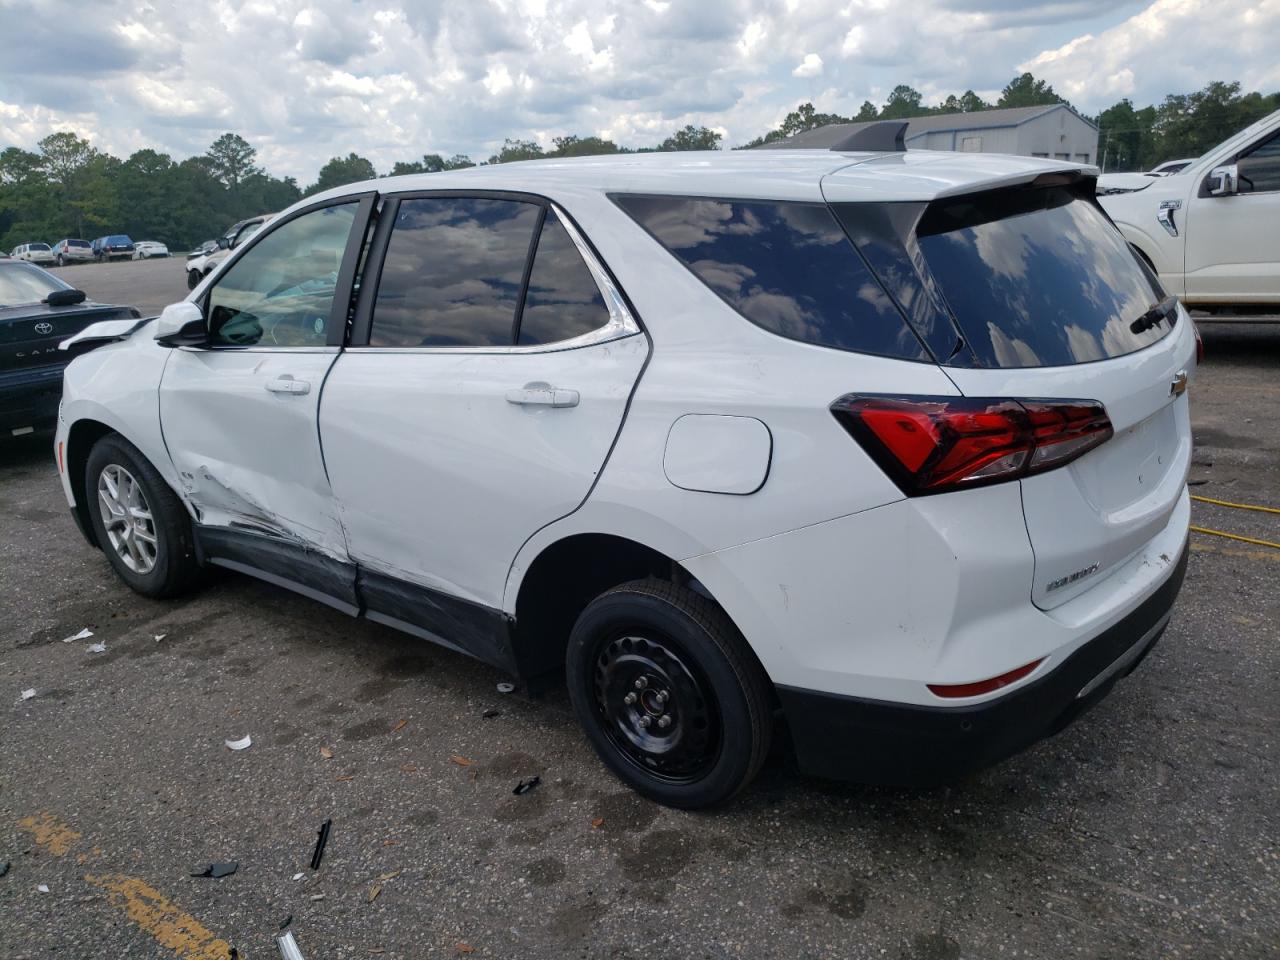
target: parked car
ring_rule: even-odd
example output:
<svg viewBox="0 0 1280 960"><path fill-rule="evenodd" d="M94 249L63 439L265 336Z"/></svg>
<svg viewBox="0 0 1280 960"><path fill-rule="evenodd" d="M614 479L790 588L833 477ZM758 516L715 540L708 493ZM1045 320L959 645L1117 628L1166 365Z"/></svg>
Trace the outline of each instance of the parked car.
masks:
<svg viewBox="0 0 1280 960"><path fill-rule="evenodd" d="M133 259L166 258L170 256L169 250L165 244L154 241L139 241L134 244Z"/></svg>
<svg viewBox="0 0 1280 960"><path fill-rule="evenodd" d="M55 261L55 256L48 244L36 242L23 244L16 247L11 251L11 258L18 259L37 264L52 265Z"/></svg>
<svg viewBox="0 0 1280 960"><path fill-rule="evenodd" d="M91 243L82 239L62 239L53 245L52 249L57 265L62 266L72 263L93 261L95 256Z"/></svg>
<svg viewBox="0 0 1280 960"><path fill-rule="evenodd" d="M1100 177L1098 191L1100 202L1132 246L1159 276L1163 284L1186 304L1234 318L1241 313L1274 314L1280 306L1280 158L1280 111L1276 111L1203 155L1181 173L1170 177L1119 174Z"/></svg>
<svg viewBox="0 0 1280 960"><path fill-rule="evenodd" d="M185 256L188 262L198 257L201 257L217 249L218 245L216 240L208 240L203 242Z"/></svg>
<svg viewBox="0 0 1280 960"><path fill-rule="evenodd" d="M58 350L59 342L100 321L139 317L134 308L94 303L58 277L30 263L15 259L0 261L0 437L6 438L52 427L57 415L63 371L70 356Z"/></svg>
<svg viewBox="0 0 1280 960"><path fill-rule="evenodd" d="M266 224L272 220L275 214L266 214L236 222L215 243L215 249L201 256L187 258L188 289L193 289L235 250Z"/></svg>
<svg viewBox="0 0 1280 960"><path fill-rule="evenodd" d="M842 150L668 154L513 164L355 184L306 199L267 224L194 293L142 329L72 362L55 447L65 495L83 530L125 583L145 596L166 597L193 586L202 563L233 568L483 660L540 692L563 673L576 715L603 763L640 793L679 808L722 802L749 782L768 753L778 715L802 771L871 782L934 783L992 763L1063 727L1133 669L1164 631L1186 567L1191 443L1186 386L1198 359L1194 326L1095 205L1093 168L1023 157L929 151L859 153Z"/></svg>
<svg viewBox="0 0 1280 960"><path fill-rule="evenodd" d="M92 243L92 249L96 260L100 262L118 259L131 259L134 251L134 244L127 235L110 235L95 239Z"/></svg>
<svg viewBox="0 0 1280 960"><path fill-rule="evenodd" d="M1195 158L1186 158L1167 161L1158 165L1146 173L1150 176L1169 176L1180 172L1195 162Z"/></svg>

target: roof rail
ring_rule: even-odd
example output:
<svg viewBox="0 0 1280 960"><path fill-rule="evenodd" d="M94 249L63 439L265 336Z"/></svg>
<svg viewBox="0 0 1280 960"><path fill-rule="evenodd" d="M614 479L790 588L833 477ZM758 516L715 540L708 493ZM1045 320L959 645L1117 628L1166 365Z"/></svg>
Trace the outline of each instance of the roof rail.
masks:
<svg viewBox="0 0 1280 960"><path fill-rule="evenodd" d="M835 152L906 152L905 133L909 122L891 120L874 122L854 132L828 149Z"/></svg>

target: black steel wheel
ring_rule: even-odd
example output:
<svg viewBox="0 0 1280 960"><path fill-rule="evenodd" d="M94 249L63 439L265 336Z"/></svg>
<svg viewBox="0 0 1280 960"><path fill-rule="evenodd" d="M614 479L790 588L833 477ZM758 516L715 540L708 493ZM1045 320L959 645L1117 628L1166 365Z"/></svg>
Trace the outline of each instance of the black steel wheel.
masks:
<svg viewBox="0 0 1280 960"><path fill-rule="evenodd" d="M732 797L754 777L768 751L772 725L772 696L762 668L723 611L702 595L666 582L646 579L622 585L601 595L584 610L574 627L567 652L567 679L576 715L601 759L615 774L645 796L669 805L689 809L711 806Z"/></svg>

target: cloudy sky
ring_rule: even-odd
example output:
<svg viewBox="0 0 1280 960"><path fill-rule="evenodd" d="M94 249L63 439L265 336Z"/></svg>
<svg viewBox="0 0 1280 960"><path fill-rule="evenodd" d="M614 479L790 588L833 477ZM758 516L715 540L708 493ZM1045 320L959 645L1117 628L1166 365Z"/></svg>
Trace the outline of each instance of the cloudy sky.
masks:
<svg viewBox="0 0 1280 960"><path fill-rule="evenodd" d="M488 156L509 136L541 140L568 133L604 136L630 146L654 144L685 123L711 125L732 145L760 135L805 99L827 112L854 112L865 99L880 104L896 82L910 83L932 103L971 87L990 99L1016 73L1031 70L1088 113L1128 96L1141 106L1222 78L1268 92L1280 89L1280 0L1243 0L1226 8L1209 0L1060 0L1039 4L1018 0L253 0L190 0L186 3L102 0L0 0L0 146L30 147L51 130L72 129L121 157L145 145L182 157L201 152L219 133L232 129L250 140L271 172L309 182L326 159L355 149L381 169L428 152Z"/></svg>

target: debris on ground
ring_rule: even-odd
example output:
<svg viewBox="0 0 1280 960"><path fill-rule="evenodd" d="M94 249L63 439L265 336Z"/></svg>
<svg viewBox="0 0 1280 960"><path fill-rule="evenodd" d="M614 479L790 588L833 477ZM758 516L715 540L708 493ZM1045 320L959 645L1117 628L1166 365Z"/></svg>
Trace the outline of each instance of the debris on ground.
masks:
<svg viewBox="0 0 1280 960"><path fill-rule="evenodd" d="M4 877L9 872L10 866L10 861L0 861L0 877Z"/></svg>
<svg viewBox="0 0 1280 960"><path fill-rule="evenodd" d="M485 719L491 719L501 715L501 711L497 709L488 709L483 712L482 717Z"/></svg>
<svg viewBox="0 0 1280 960"><path fill-rule="evenodd" d="M39 884L36 888L39 893L46 894L50 893L50 887L46 884Z"/></svg>
<svg viewBox="0 0 1280 960"><path fill-rule="evenodd" d="M34 698L36 695L36 690L32 688L21 691L17 702L22 702Z"/></svg>
<svg viewBox="0 0 1280 960"><path fill-rule="evenodd" d="M299 872L293 875L292 880L296 882L302 880L305 876L304 872Z"/></svg>
<svg viewBox="0 0 1280 960"><path fill-rule="evenodd" d="M99 642L90 645L87 649L89 653L106 653L106 646L105 642Z"/></svg>
<svg viewBox="0 0 1280 960"><path fill-rule="evenodd" d="M228 740L224 741L227 748L233 751L239 751L249 748L252 744L251 736L247 734L239 740Z"/></svg>
<svg viewBox="0 0 1280 960"><path fill-rule="evenodd" d="M160 634L158 635L153 635L155 642L159 642L163 640L168 634Z"/></svg>
<svg viewBox="0 0 1280 960"><path fill-rule="evenodd" d="M335 778L335 782L350 782L355 779L354 775L348 775L342 775Z"/></svg>
<svg viewBox="0 0 1280 960"><path fill-rule="evenodd" d="M598 829L604 825L605 821L603 817L598 817L591 820L591 825L593 829Z"/></svg>
<svg viewBox="0 0 1280 960"><path fill-rule="evenodd" d="M282 960L305 960L305 959L298 946L291 930L288 930L276 936L276 943Z"/></svg>
<svg viewBox="0 0 1280 960"><path fill-rule="evenodd" d="M324 900L326 896L324 893L318 893L310 896L310 901L317 901Z"/></svg>
<svg viewBox="0 0 1280 960"><path fill-rule="evenodd" d="M514 795L519 796L529 792L538 786L541 782L540 776L534 776L520 781L513 790Z"/></svg>
<svg viewBox="0 0 1280 960"><path fill-rule="evenodd" d="M469 767L473 765L474 761L466 757L459 755L451 755L450 761L458 765L464 767Z"/></svg>
<svg viewBox="0 0 1280 960"><path fill-rule="evenodd" d="M69 643L90 638L94 635L92 631L87 628L84 628L75 635L63 638L62 643Z"/></svg>
<svg viewBox="0 0 1280 960"><path fill-rule="evenodd" d="M330 835L332 824L332 819L326 819L319 829L317 839L310 865L312 870L318 870L320 866Z"/></svg>
<svg viewBox="0 0 1280 960"><path fill-rule="evenodd" d="M399 731L407 725L408 721L407 719L401 719L391 728L391 732L394 733Z"/></svg>
<svg viewBox="0 0 1280 960"><path fill-rule="evenodd" d="M509 694L515 691L515 684L508 682L501 682L496 685L497 692L501 694Z"/></svg>
<svg viewBox="0 0 1280 960"><path fill-rule="evenodd" d="M279 928L282 931L287 929L291 923L293 918L293 914L289 914L280 925Z"/></svg>
<svg viewBox="0 0 1280 960"><path fill-rule="evenodd" d="M328 760L334 758L334 751L330 748L326 746L320 746L319 752L323 759Z"/></svg>
<svg viewBox="0 0 1280 960"><path fill-rule="evenodd" d="M370 887L367 896L367 902L372 903L380 895L382 888L382 884L375 884Z"/></svg>
<svg viewBox="0 0 1280 960"><path fill-rule="evenodd" d="M238 862L218 862L207 865L202 871L190 874L192 877L201 878L210 878L219 879L234 874L238 869Z"/></svg>
<svg viewBox="0 0 1280 960"><path fill-rule="evenodd" d="M475 952L475 947L464 941L459 941L455 947L455 951L459 954L470 954Z"/></svg>

